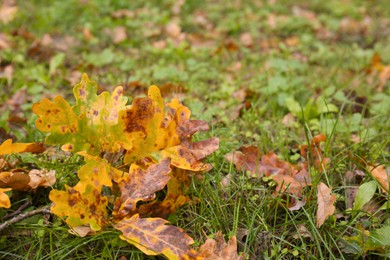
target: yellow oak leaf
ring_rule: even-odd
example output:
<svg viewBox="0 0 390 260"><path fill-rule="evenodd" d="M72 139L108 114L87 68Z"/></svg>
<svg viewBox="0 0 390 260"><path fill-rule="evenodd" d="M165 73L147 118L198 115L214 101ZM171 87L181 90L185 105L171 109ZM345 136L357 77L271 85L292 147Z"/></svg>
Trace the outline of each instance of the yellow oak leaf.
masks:
<svg viewBox="0 0 390 260"><path fill-rule="evenodd" d="M112 185L111 169L112 167L106 160L98 157L91 157L86 159L86 164L82 166L79 170L77 174L80 180L75 187L75 189L81 192L86 190L86 187L91 184L100 192L103 186L111 187Z"/></svg>
<svg viewBox="0 0 390 260"><path fill-rule="evenodd" d="M73 92L77 103L72 107L60 96L55 97L53 102L45 98L40 102L34 104L32 108L33 112L40 117L36 120L36 125L39 130L51 133L46 137L46 142L50 144L63 144L62 149L66 151L76 152L85 151L89 154L93 155L97 155L103 152L116 152L124 147L128 147L129 144L122 134L123 130L123 124L119 124L118 120L119 112L125 109L127 98L123 97L123 91L122 87L118 87L113 91L111 95L106 91L96 96L97 88L97 84L89 79L87 75L83 74L81 82L75 85Z"/></svg>
<svg viewBox="0 0 390 260"><path fill-rule="evenodd" d="M6 193L4 193L13 189L10 188L0 188L0 208L10 208L11 204L10 200Z"/></svg>
<svg viewBox="0 0 390 260"><path fill-rule="evenodd" d="M107 224L107 212L106 207L108 203L108 198L104 196L101 196L101 192L90 184L86 186L84 191L80 191L75 188L72 188L66 185L66 191L52 190L49 195L49 199L55 204L51 208L51 212L56 215L62 217L66 217L66 223L71 227L77 227L87 225L89 225L92 230L98 231Z"/></svg>
<svg viewBox="0 0 390 260"><path fill-rule="evenodd" d="M26 152L39 153L44 151L45 150L45 146L41 143L12 143L12 139L7 139L7 140L3 142L0 146L0 155L4 155L8 154Z"/></svg>

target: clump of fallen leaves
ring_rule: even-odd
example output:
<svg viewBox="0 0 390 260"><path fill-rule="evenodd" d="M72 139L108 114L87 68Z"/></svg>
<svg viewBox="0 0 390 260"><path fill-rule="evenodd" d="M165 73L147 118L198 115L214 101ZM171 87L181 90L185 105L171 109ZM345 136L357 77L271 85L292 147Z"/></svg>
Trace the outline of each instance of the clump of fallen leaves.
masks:
<svg viewBox="0 0 390 260"><path fill-rule="evenodd" d="M237 254L237 241L235 236L230 237L229 241L226 244L223 234L220 232L216 232L215 239L211 238L207 239L206 241L199 249L200 256L207 260L245 260L245 255L242 254L240 255Z"/></svg>
<svg viewBox="0 0 390 260"><path fill-rule="evenodd" d="M273 151L266 154L260 155L258 148L255 146L248 146L239 148L239 150L230 153L225 156L227 160L235 164L238 170L242 171L246 171L254 178L270 177L277 184L274 195L278 196L289 195L291 198L287 206L291 211L300 209L306 202L303 192L305 187L312 186L312 179L309 173L312 164L320 173L326 169L329 159L324 156L319 143L327 141L325 135L321 134L316 136L311 140L310 145L302 145L300 150L302 158L306 161L294 164L281 160ZM326 218L334 213L335 195L330 195L331 189L327 187L324 183L320 183L317 187L318 192L317 197L318 204L317 221L317 226L321 226Z"/></svg>
<svg viewBox="0 0 390 260"><path fill-rule="evenodd" d="M0 207L7 208L11 208L11 203L9 198L5 192L13 190L18 191L29 191L37 189L39 187L50 187L56 182L55 171L40 170L36 169L28 170L17 168L8 161L5 155L28 152L33 153L40 153L45 150L45 146L41 143L13 143L11 139L8 139L0 145Z"/></svg>
<svg viewBox="0 0 390 260"><path fill-rule="evenodd" d="M131 105L127 106L127 97L123 97L123 87L116 87L112 93L104 92L97 96L98 85L84 74L80 83L75 85L73 91L76 101L75 105L71 105L59 95L52 100L45 99L33 105L32 111L39 116L35 124L39 130L49 133L45 140L47 144L62 145L62 150L83 155L85 163L77 172L79 182L73 187L65 186L65 190L51 190L49 198L53 203L51 212L64 219L71 228L73 233L83 236L98 232L111 223L122 233L121 238L134 245L146 254L152 255L163 254L171 259L195 258L200 254L189 246L194 242L182 229L167 224L166 217L187 201L185 194L190 184L190 177L196 172L204 172L210 170L212 166L201 161L219 147L219 141L216 137L193 143L192 138L196 132L208 130L208 125L202 121L190 119L191 111L175 98L169 103L165 103L157 86L150 86L147 97L135 98ZM167 187L165 198L161 201L156 199L156 193ZM113 208L112 215L107 210L108 205Z"/></svg>

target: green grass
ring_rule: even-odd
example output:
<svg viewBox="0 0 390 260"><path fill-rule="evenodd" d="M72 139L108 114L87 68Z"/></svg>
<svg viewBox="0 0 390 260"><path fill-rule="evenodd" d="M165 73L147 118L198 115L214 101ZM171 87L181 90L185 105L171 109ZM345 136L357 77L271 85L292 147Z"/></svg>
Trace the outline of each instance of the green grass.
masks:
<svg viewBox="0 0 390 260"><path fill-rule="evenodd" d="M348 188L374 180L367 170L367 163L389 167L390 81L380 88L378 77L366 74L373 55L378 52L384 65L390 64L389 4L385 0L313 1L250 1L187 1L178 12L177 1L142 1L131 4L126 1L74 1L19 1L16 17L7 24L0 23L0 33L6 36L10 48L0 49L0 109L0 127L22 142L43 141L44 135L34 128L36 117L31 110L32 104L46 97L51 98L58 94L72 100L71 74L75 72L86 72L104 90L112 91L116 85L124 85L126 94L130 99L145 94L148 85L171 83L175 86L165 94L166 100L175 95L192 111L192 118L208 121L211 131L197 136L200 140L214 135L220 138L220 149L207 159L214 167L199 180L195 177L188 194L193 200L168 218L171 223L185 229L198 246L218 231L222 231L226 237L237 235L239 251L254 259L312 259L390 257L389 245L364 251L363 245L344 239L388 226L390 209L378 210L378 204L389 200L389 195L376 191L372 208L354 212L347 205ZM9 227L0 236L0 259L117 259L122 256L132 259L160 259L146 256L118 238L119 232L108 229L92 237L80 238L70 234L62 221L54 216L45 219L37 215ZM322 173L310 167L314 185L305 189L306 205L296 212L286 208L287 196L275 196L275 182L263 179L252 179L224 159L224 155L244 145L256 145L263 154L274 150L282 160L299 163L299 145L308 143L318 133L326 133L325 156L331 159L329 167ZM34 155L11 156L24 168L36 167L56 170L58 180L54 188L60 189L77 182L75 173L82 162L78 157L58 153L52 156ZM320 228L316 228L316 186L319 181L326 183L337 194L336 211ZM28 211L50 203L47 190L40 190L36 193L13 192L11 210L0 209L0 220L23 204L27 197L33 202ZM187 38L182 43L169 37L165 28L172 21L180 25ZM232 112L244 101L234 98L233 93L244 88L247 93L245 99L251 106L232 119ZM129 37L115 44L109 31L123 25ZM11 97L24 89L27 95L18 108L8 104ZM346 173L359 170L366 174L352 183L346 179ZM248 49L239 37L244 33L251 33L254 45ZM130 17L115 17L115 11L128 8ZM23 120L21 124L7 121L14 112ZM39 42L49 33L53 42L46 47ZM7 78L3 72L8 65L13 68L12 78ZM227 175L231 178L228 187L220 184ZM294 116L290 124L283 123L286 115ZM363 24L365 16L372 20L366 29ZM156 48L157 41L165 41L165 48ZM309 19L298 11L310 10ZM140 88L132 87L131 83L139 82ZM361 142L354 142L352 136L358 137Z"/></svg>

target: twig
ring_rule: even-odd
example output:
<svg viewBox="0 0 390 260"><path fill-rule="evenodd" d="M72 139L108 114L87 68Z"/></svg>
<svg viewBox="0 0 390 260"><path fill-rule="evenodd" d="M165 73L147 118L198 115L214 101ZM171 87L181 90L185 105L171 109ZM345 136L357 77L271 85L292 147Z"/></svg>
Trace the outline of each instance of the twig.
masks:
<svg viewBox="0 0 390 260"><path fill-rule="evenodd" d="M37 214L46 214L50 213L49 207L51 206L49 204L48 206L25 213L22 213L5 222L0 225L0 232L1 232L7 228L9 226L18 222L22 220L30 217Z"/></svg>
<svg viewBox="0 0 390 260"><path fill-rule="evenodd" d="M28 200L15 211L13 213L7 214L8 215L4 216L4 220L6 220L10 219L15 216L19 214L25 209L31 205L31 201L30 199Z"/></svg>

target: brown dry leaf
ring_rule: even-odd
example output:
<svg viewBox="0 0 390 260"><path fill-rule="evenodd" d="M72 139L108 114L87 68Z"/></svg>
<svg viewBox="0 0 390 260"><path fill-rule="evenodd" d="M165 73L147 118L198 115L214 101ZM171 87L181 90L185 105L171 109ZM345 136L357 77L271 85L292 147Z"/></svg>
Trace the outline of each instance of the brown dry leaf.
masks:
<svg viewBox="0 0 390 260"><path fill-rule="evenodd" d="M304 206L305 204L306 206L306 199L304 198L303 200L299 200L294 198L291 198L291 201L288 208L290 211L294 211L298 210Z"/></svg>
<svg viewBox="0 0 390 260"><path fill-rule="evenodd" d="M30 179L29 175L23 172L22 170L14 169L14 171L12 172L1 172L0 175L0 188L12 188L13 190L26 191L32 189L29 185Z"/></svg>
<svg viewBox="0 0 390 260"><path fill-rule="evenodd" d="M12 65L8 65L3 68L0 67L0 78L4 78L7 79L8 82L11 82L12 81L13 73L14 69ZM1 45L0 48L1 50Z"/></svg>
<svg viewBox="0 0 390 260"><path fill-rule="evenodd" d="M390 174L387 170L383 165L380 165L380 166L373 168L370 170L373 177L377 180L380 185L382 192L387 194L389 192Z"/></svg>
<svg viewBox="0 0 390 260"><path fill-rule="evenodd" d="M39 187L48 187L53 186L56 181L55 172L54 170L46 171L48 170L44 170L32 169L28 174L30 178L30 182L27 184L33 189L35 189Z"/></svg>
<svg viewBox="0 0 390 260"><path fill-rule="evenodd" d="M74 227L68 230L69 233L75 235L77 235L81 237L86 237L86 236L95 234L96 232L93 230L88 226L80 226L78 227Z"/></svg>
<svg viewBox="0 0 390 260"><path fill-rule="evenodd" d="M9 38L6 34L2 33L0 33L0 50L3 49L10 48L11 46L11 44Z"/></svg>
<svg viewBox="0 0 390 260"><path fill-rule="evenodd" d="M166 32L170 37L175 38L179 37L180 33L181 33L181 29L179 25L175 23L171 22L173 23L169 23L165 28Z"/></svg>
<svg viewBox="0 0 390 260"><path fill-rule="evenodd" d="M273 176L273 180L277 183L276 192L285 193L285 192L294 195L298 197L302 197L302 192L304 187L308 184L304 182L301 182L292 176L283 174L278 174ZM295 209L293 206L291 207Z"/></svg>
<svg viewBox="0 0 390 260"><path fill-rule="evenodd" d="M111 13L111 16L114 18L132 18L136 15L135 14L133 11L126 9L119 9L121 10L117 10Z"/></svg>
<svg viewBox="0 0 390 260"><path fill-rule="evenodd" d="M14 4L16 4L15 1L11 0L6 1L7 0L5 0L1 2L3 3L2 4L0 8L0 22L3 22L1 23L6 24L13 20L18 10L18 7Z"/></svg>
<svg viewBox="0 0 390 260"><path fill-rule="evenodd" d="M190 184L190 179L189 172L185 170L174 168L171 175L171 179L168 181L167 188L167 193L163 201L159 202L157 201L147 204L141 205L139 209L139 213L141 217L156 217L167 218L171 214L175 212L177 208L181 207L183 205L187 202L187 197L183 195L185 194Z"/></svg>
<svg viewBox="0 0 390 260"><path fill-rule="evenodd" d="M284 175L295 174L299 171L292 165L287 162L279 160L277 156L273 151L265 155L260 156L259 152L257 147L253 146L248 146L246 147L240 147L238 151L232 152L226 155L225 154L225 159L235 164L235 165L239 171L244 170L249 171L252 175L254 177L260 178L264 176Z"/></svg>
<svg viewBox="0 0 390 260"><path fill-rule="evenodd" d="M372 23L372 19L370 17L366 16L362 21L358 21L352 18L348 17L344 17L341 21L339 27L339 31L344 34L355 35L366 35L369 31L369 29Z"/></svg>
<svg viewBox="0 0 390 260"><path fill-rule="evenodd" d="M177 23L173 22L171 22L165 27L165 31L170 38L177 40L182 40L183 38L183 34L181 32L181 28Z"/></svg>
<svg viewBox="0 0 390 260"><path fill-rule="evenodd" d="M293 6L292 11L292 12L295 16L302 17L310 21L311 22L317 22L317 17L316 13L313 12L309 10L301 8L302 7L297 6Z"/></svg>
<svg viewBox="0 0 390 260"><path fill-rule="evenodd" d="M75 84L79 83L81 76L82 78L82 73L79 71L72 71L71 70L70 75L67 76L66 80L72 85L77 85Z"/></svg>
<svg viewBox="0 0 390 260"><path fill-rule="evenodd" d="M332 189L325 185L324 183L320 182L317 187L317 206L318 204L317 213L317 221L316 226L318 227L322 226L322 225L329 216L333 215L335 211L335 207L334 204L336 201L336 194L331 194Z"/></svg>
<svg viewBox="0 0 390 260"><path fill-rule="evenodd" d="M113 43L116 44L120 43L126 40L127 38L127 31L125 27L123 26L117 26L112 30L110 35L111 35Z"/></svg>
<svg viewBox="0 0 390 260"><path fill-rule="evenodd" d="M33 169L27 174L24 170L20 169L14 169L9 172L0 172L0 187L2 188L9 187L13 189L13 190L26 191L40 187L48 187L53 185L56 180L55 175L55 171L51 170L49 171Z"/></svg>
<svg viewBox="0 0 390 260"><path fill-rule="evenodd" d="M165 40L159 40L152 43L152 44L154 48L159 49L165 49L167 45L167 44Z"/></svg>
<svg viewBox="0 0 390 260"><path fill-rule="evenodd" d="M171 177L168 175L171 171L170 164L170 159L164 159L158 164L154 164L150 166L145 170L134 164L131 166L129 175L126 175L118 181L118 185L121 191L121 196L115 201L113 216L117 219L122 219L129 214L134 213L136 209L136 203L139 201L148 201L155 198L155 192L163 189L166 185Z"/></svg>
<svg viewBox="0 0 390 260"><path fill-rule="evenodd" d="M245 47L249 48L253 47L253 39L250 33L246 32L247 33L242 33L240 36L240 40L241 42Z"/></svg>
<svg viewBox="0 0 390 260"><path fill-rule="evenodd" d="M323 134L319 134L315 136L314 136L310 143L310 148L306 145L301 145L300 150L301 156L305 158L307 163L308 163L310 159L310 155L312 157L314 161L314 165L318 171L322 172L330 161L330 159L325 157L324 156L320 147L321 143L326 141L326 136Z"/></svg>
<svg viewBox="0 0 390 260"><path fill-rule="evenodd" d="M282 120L282 124L288 127L292 127L296 122L296 117L291 113L289 113L285 115Z"/></svg>
<svg viewBox="0 0 390 260"><path fill-rule="evenodd" d="M310 231L308 231L308 230L305 226L301 224L297 224L298 230L296 231L300 234L296 234L292 237L295 239L299 239L301 237L306 237L310 239L310 240L312 239L312 235Z"/></svg>
<svg viewBox="0 0 390 260"><path fill-rule="evenodd" d="M206 260L245 260L245 254L238 255L237 250L237 241L235 236L232 236L226 244L223 234L220 231L215 234L215 239L210 238L206 240L206 242L202 245L200 247L198 251L201 257L202 257Z"/></svg>

